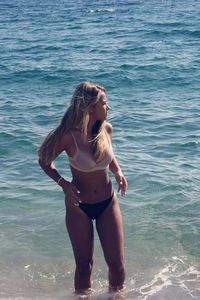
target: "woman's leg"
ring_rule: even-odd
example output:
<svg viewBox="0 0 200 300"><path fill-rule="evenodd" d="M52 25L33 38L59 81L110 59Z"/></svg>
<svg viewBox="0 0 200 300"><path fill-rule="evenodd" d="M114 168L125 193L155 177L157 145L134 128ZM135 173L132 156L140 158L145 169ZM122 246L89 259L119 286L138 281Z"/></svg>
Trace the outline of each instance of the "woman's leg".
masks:
<svg viewBox="0 0 200 300"><path fill-rule="evenodd" d="M75 292L83 292L88 290L91 286L91 275L93 263L93 242L94 238L93 233L93 226L92 222L85 213L81 211L79 207L75 207L74 209L69 208L66 212L66 226L68 231L72 246L76 264L75 276L74 280Z"/></svg>
<svg viewBox="0 0 200 300"><path fill-rule="evenodd" d="M122 222L122 217L116 195L114 194L112 202L110 204L98 219L97 218L96 225L97 231L100 239L104 254L105 259L108 265L109 271L108 275L110 291L114 291L119 290L123 288L125 278L124 257L124 242Z"/></svg>

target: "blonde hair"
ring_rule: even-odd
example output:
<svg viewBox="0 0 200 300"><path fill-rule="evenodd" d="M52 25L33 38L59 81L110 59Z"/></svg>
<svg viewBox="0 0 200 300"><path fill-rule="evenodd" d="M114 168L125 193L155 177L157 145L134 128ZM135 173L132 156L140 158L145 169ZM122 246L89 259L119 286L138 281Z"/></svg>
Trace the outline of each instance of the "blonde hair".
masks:
<svg viewBox="0 0 200 300"><path fill-rule="evenodd" d="M86 138L87 132L87 128L89 120L89 114L91 107L97 103L99 99L100 95L100 91L104 91L106 90L102 87L94 84L90 82L83 82L77 86L72 97L70 105L66 111L59 124L55 129L50 132L44 140L38 151L39 158L46 164L50 164L55 158L57 149L60 141L64 134L68 133L74 130L80 130ZM105 147L105 121L97 121L94 125L92 129L92 149L96 162L100 161L104 155Z"/></svg>

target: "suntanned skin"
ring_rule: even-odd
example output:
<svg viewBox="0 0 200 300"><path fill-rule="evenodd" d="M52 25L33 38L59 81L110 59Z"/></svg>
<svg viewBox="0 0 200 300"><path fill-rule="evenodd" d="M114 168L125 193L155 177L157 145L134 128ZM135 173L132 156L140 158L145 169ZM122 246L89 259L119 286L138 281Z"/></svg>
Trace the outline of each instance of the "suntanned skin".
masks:
<svg viewBox="0 0 200 300"><path fill-rule="evenodd" d="M69 182L64 179L60 180L59 184L62 188L65 195L66 213L66 225L72 245L76 264L75 278L74 283L76 292L83 292L88 290L91 286L91 274L93 262L93 244L94 240L93 233L93 224L91 220L79 207L79 202L94 203L100 202L110 197L112 193L113 189L109 176L109 170L115 174L115 178L118 184L118 191L125 195L127 188L127 182L122 172L115 156L109 166L109 169L95 171L87 173L79 171L71 167L72 181ZM108 275L110 290L115 290L122 289L125 277L124 262L124 242L121 212L118 203L116 194L114 193L113 199L107 208L96 221L96 227L101 243L104 254L109 270ZM91 110L89 119L87 140L91 139L91 133L92 127L97 120L105 121L109 107L107 103L105 94L102 90L100 99ZM73 157L76 147L71 133L66 133L61 140L56 155L57 157L61 152L65 151L67 155ZM46 166L40 159L39 161L40 165L47 175L57 182L60 177L60 175L52 163ZM106 122L106 130L112 142L112 126ZM85 147L90 146L86 141Z"/></svg>

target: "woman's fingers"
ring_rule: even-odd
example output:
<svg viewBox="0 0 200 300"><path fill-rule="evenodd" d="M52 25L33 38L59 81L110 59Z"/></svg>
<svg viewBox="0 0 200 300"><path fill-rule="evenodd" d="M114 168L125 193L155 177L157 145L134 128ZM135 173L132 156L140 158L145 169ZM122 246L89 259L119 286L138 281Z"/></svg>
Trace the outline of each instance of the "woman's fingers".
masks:
<svg viewBox="0 0 200 300"><path fill-rule="evenodd" d="M66 194L66 197L69 204L70 202L70 205L75 206L79 206L79 203L81 203L80 196L80 192L76 187L75 185L71 184L71 185Z"/></svg>
<svg viewBox="0 0 200 300"><path fill-rule="evenodd" d="M79 195L78 194L73 192L72 194L72 198L78 202L81 201Z"/></svg>
<svg viewBox="0 0 200 300"><path fill-rule="evenodd" d="M123 187L123 179L122 176L119 180L118 185L118 191L119 193L121 189L121 193L122 195Z"/></svg>
<svg viewBox="0 0 200 300"><path fill-rule="evenodd" d="M74 191L73 189L73 193L72 198L74 202L75 207L76 206L79 206L79 203L81 203L80 197L79 194L80 196L80 191L76 190Z"/></svg>
<svg viewBox="0 0 200 300"><path fill-rule="evenodd" d="M121 177L119 180L119 184L118 191L119 193L121 189L121 194L123 197L126 193L127 187L127 182L125 178L126 177Z"/></svg>
<svg viewBox="0 0 200 300"><path fill-rule="evenodd" d="M126 194L127 189L128 185L126 179L124 177L124 186L123 184L124 188L124 194Z"/></svg>
<svg viewBox="0 0 200 300"><path fill-rule="evenodd" d="M121 178L118 185L119 187L118 188L118 192L122 189L123 183Z"/></svg>

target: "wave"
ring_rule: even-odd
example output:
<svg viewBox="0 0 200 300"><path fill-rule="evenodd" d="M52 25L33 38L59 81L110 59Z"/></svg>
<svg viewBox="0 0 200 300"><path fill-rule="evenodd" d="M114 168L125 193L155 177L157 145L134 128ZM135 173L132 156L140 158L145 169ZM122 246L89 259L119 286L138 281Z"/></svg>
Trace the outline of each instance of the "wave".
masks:
<svg viewBox="0 0 200 300"><path fill-rule="evenodd" d="M113 8L104 8L100 9L90 9L89 12L92 13L98 13L102 12L111 13L115 12L115 9Z"/></svg>
<svg viewBox="0 0 200 300"><path fill-rule="evenodd" d="M165 264L161 270L156 273L150 281L138 287L132 288L127 294L126 299L133 299L131 296L136 295L139 297L135 298L136 299L146 300L151 298L152 299L163 299L163 297L170 300L173 294L173 299L199 299L200 293L198 287L200 283L200 272L197 267L189 263L188 262L186 257L180 257L174 256ZM135 280L132 280L133 284L135 284Z"/></svg>
<svg viewBox="0 0 200 300"><path fill-rule="evenodd" d="M40 287L40 299L69 299L73 300L78 299L84 299L107 300L111 299L142 300L175 299L190 300L199 299L200 293L199 289L200 279L200 272L196 266L185 257L172 256L172 258L163 260L164 261L163 266L152 274L148 274L144 275L137 272L132 278L131 276L127 278L125 289L121 293L109 294L107 291L107 280L103 278L102 279L101 268L97 270L93 279L93 285L95 288L89 296L84 296L77 298L77 295L73 295L73 291L69 284L73 279L73 270L71 265L68 265L68 271L66 271L66 266L63 264L58 264L57 268L52 269L47 265L43 264L29 263L24 266L24 270L17 270L24 273L22 274L27 287L29 287L24 294L28 296L20 297L20 299L35 299L34 295ZM19 282L17 271L12 271L11 274L12 279L16 278L15 282ZM64 287L67 283L68 290L67 295ZM10 271L8 267L3 271L7 273ZM59 283L59 289L56 293L56 286ZM48 285L55 288L47 290ZM9 290L14 291L14 285ZM19 298L11 298L15 300Z"/></svg>
<svg viewBox="0 0 200 300"><path fill-rule="evenodd" d="M175 35L176 36L181 35L193 38L199 38L200 36L200 31L198 30L193 30L195 31L183 29L175 29L170 31L160 30L152 30L144 31L144 34L156 36L161 36L165 37L167 36L171 36Z"/></svg>

